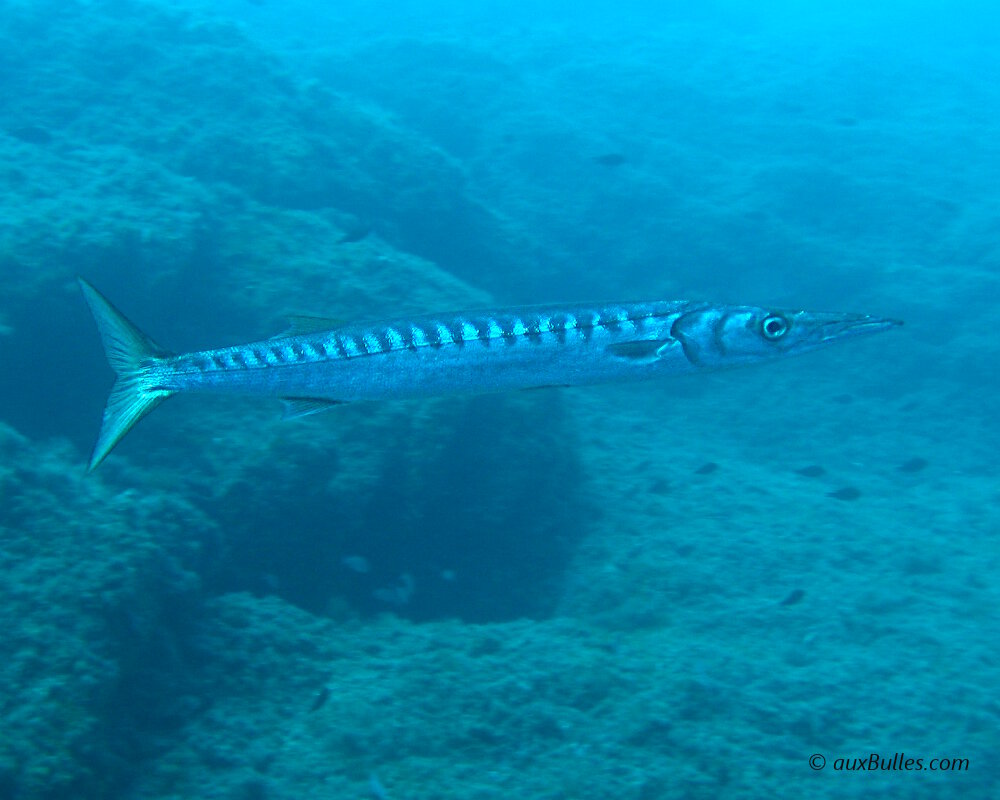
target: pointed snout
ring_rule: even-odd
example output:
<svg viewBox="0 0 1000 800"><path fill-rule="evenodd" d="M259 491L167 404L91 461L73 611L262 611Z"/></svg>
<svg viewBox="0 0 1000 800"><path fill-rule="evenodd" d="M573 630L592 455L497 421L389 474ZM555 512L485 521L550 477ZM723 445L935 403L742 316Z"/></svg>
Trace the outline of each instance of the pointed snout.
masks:
<svg viewBox="0 0 1000 800"><path fill-rule="evenodd" d="M824 342L879 332L903 325L901 320L856 314L848 315L840 314L812 315L820 340Z"/></svg>

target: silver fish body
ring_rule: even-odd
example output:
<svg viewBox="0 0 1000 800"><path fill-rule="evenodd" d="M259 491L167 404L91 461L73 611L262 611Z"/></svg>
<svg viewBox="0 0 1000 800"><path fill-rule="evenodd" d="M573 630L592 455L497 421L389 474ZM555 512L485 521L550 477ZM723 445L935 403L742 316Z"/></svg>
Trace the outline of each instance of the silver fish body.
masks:
<svg viewBox="0 0 1000 800"><path fill-rule="evenodd" d="M613 305L601 308L553 306L395 320L292 335L249 344L176 356L161 363L163 387L176 391L234 392L282 397L308 397L342 402L499 391L553 385L578 385L642 377L639 373L671 371L692 367L686 359L655 352L673 340L669 331L676 320L692 307L686 303ZM623 351L616 356L608 356L617 346Z"/></svg>
<svg viewBox="0 0 1000 800"><path fill-rule="evenodd" d="M420 317L332 327L301 320L290 334L247 344L175 355L163 351L120 313L98 291L81 279L80 283L95 318L109 360L118 377L105 410L102 428L88 468L94 469L140 418L173 393L198 392L257 395L285 399L288 417L311 413L345 402L488 392L548 386L571 386L632 380L747 364L811 350L834 341L892 328L898 321L860 315L778 311L750 306L715 305L685 301L528 307Z"/></svg>

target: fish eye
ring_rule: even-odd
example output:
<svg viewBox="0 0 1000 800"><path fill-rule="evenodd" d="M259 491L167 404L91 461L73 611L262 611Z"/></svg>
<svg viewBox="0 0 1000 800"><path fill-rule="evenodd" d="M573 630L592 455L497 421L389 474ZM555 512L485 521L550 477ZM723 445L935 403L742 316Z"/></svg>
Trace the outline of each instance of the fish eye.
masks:
<svg viewBox="0 0 1000 800"><path fill-rule="evenodd" d="M784 336L790 328L790 324L786 318L780 315L773 314L764 318L761 324L761 332L764 338L771 341L777 340Z"/></svg>

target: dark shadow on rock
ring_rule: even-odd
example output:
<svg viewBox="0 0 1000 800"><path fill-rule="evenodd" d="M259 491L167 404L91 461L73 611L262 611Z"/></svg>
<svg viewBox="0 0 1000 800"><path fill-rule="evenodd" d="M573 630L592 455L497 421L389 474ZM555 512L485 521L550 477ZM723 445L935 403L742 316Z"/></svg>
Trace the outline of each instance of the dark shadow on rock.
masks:
<svg viewBox="0 0 1000 800"><path fill-rule="evenodd" d="M375 613L390 611L417 620L455 618L476 622L548 616L558 599L563 573L586 530L586 512L574 430L562 411L559 391L453 400L439 406L421 421L382 427L371 447L383 451L375 478L355 479L348 464L337 465L337 456L321 447L287 451L290 458L271 458L250 468L219 500L212 513L224 522L229 553L227 572L212 579L212 592L241 590L276 595L315 613ZM354 482L350 491L334 491L331 486Z"/></svg>

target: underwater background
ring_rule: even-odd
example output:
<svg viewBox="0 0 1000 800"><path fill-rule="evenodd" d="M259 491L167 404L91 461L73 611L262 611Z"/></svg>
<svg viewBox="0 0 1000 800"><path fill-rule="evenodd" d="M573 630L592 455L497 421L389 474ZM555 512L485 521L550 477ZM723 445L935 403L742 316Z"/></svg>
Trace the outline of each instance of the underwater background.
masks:
<svg viewBox="0 0 1000 800"><path fill-rule="evenodd" d="M998 375L1000 336L1000 14L987 3L598 3L12 0L0 3L0 724L0 800L36 798L553 798L1000 797ZM884 315L907 321L901 330L757 368L642 384L345 406L309 419L283 423L275 403L180 396L143 421L95 474L84 472L112 377L74 276L84 275L160 344L177 351L251 341L283 331L290 312L352 319L550 301L690 299Z"/></svg>

